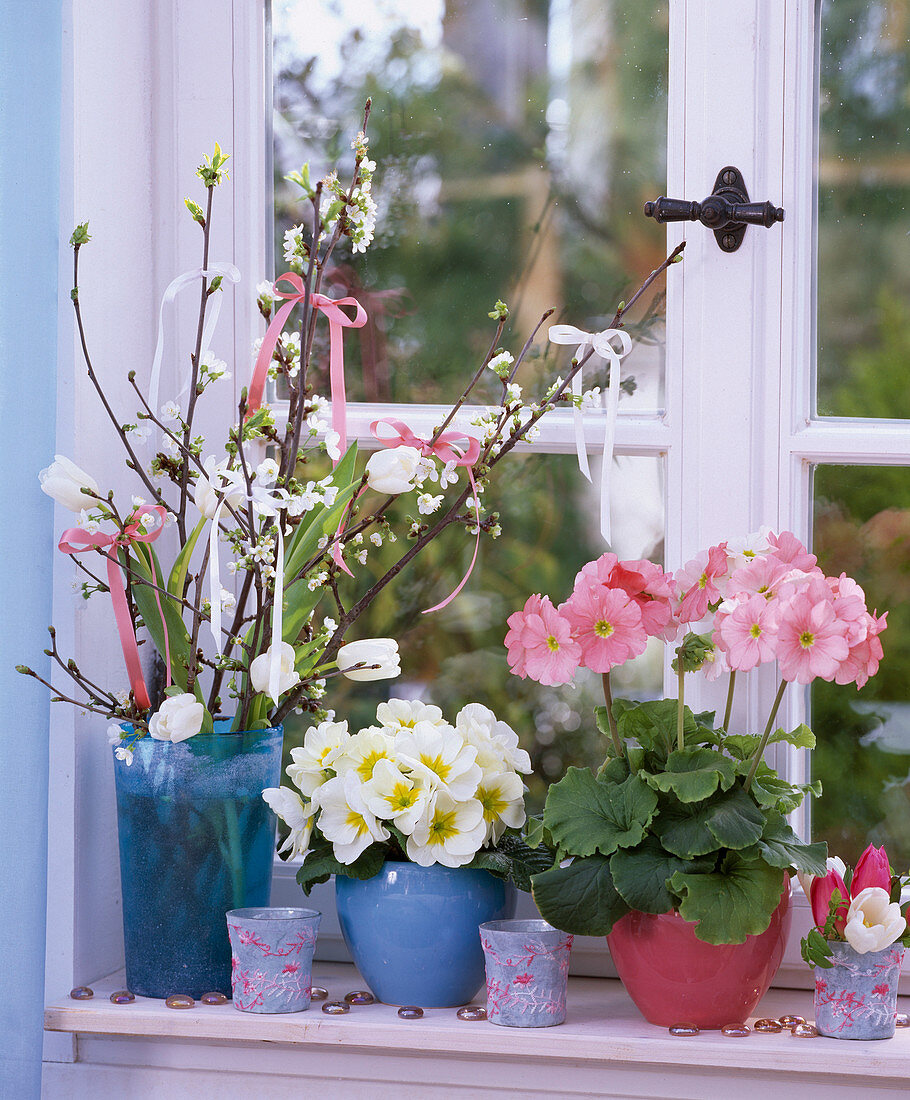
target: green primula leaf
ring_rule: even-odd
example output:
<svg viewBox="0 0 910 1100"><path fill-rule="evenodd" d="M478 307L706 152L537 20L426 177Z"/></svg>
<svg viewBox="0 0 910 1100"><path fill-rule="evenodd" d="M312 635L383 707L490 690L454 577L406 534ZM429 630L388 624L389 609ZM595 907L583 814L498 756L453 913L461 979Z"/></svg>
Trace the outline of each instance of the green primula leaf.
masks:
<svg viewBox="0 0 910 1100"><path fill-rule="evenodd" d="M635 775L618 784L597 779L590 770L571 767L564 778L549 788L544 811L544 822L558 847L574 855L589 856L598 851L608 856L619 847L634 846L641 841L657 807L657 796Z"/></svg>
<svg viewBox="0 0 910 1100"><path fill-rule="evenodd" d="M630 765L626 758L608 757L601 766L597 773L597 777L600 781L619 785L630 775Z"/></svg>
<svg viewBox="0 0 910 1100"><path fill-rule="evenodd" d="M815 735L807 725L801 724L793 730L788 732L779 727L769 737L768 744L781 743L786 743L801 749L811 749L815 747L816 741ZM760 744L760 737L752 735L745 735L739 734L726 736L723 741L724 748L739 761L751 761Z"/></svg>
<svg viewBox="0 0 910 1100"><path fill-rule="evenodd" d="M676 745L677 731L677 702L673 700L658 700L646 702L616 715L619 737L624 740L634 740L648 752L653 752L663 761ZM684 735L687 739L697 734L695 719L688 708L684 708Z"/></svg>
<svg viewBox="0 0 910 1100"><path fill-rule="evenodd" d="M658 774L645 777L651 787L664 792L671 791L683 802L697 802L708 798L719 786L723 790L729 789L735 779L735 769L732 761L718 752L708 748L699 747L674 751L668 757L665 770Z"/></svg>
<svg viewBox="0 0 910 1100"><path fill-rule="evenodd" d="M781 814L775 813L769 815L758 845L764 860L772 866L784 869L792 867L809 874L820 876L826 875L827 845L823 842L808 844L803 843Z"/></svg>
<svg viewBox="0 0 910 1100"><path fill-rule="evenodd" d="M379 872L383 865L389 850L387 844L377 842L372 844L351 864L342 864L335 858L331 844L314 832L311 849L297 873L297 881L307 895L316 884L327 881L333 874L340 876L359 879L370 879Z"/></svg>
<svg viewBox="0 0 910 1100"><path fill-rule="evenodd" d="M739 762L749 762L760 744L760 737L742 734L726 735L723 741L724 749ZM745 768L744 775L749 770Z"/></svg>
<svg viewBox="0 0 910 1100"><path fill-rule="evenodd" d="M762 834L765 821L762 811L741 787L735 787L714 804L706 823L719 846L731 849L743 849L756 842Z"/></svg>
<svg viewBox="0 0 910 1100"><path fill-rule="evenodd" d="M668 890L667 882L676 871L691 872L693 868L691 861L682 859L665 851L656 837L649 835L635 848L617 851L609 861L614 886L631 909L657 914L667 912L674 908L676 900ZM705 868L709 870L713 861L709 861Z"/></svg>
<svg viewBox="0 0 910 1100"><path fill-rule="evenodd" d="M550 869L553 864L553 852L544 847L532 849L521 836L507 831L501 838L494 849L482 849L466 867L473 869L484 869L513 882L518 889L527 892L531 890L532 876Z"/></svg>
<svg viewBox="0 0 910 1100"><path fill-rule="evenodd" d="M801 749L813 749L816 745L816 738L812 730L806 724L801 724L793 730L788 732L780 728L774 731L769 738L769 744L780 743L786 743Z"/></svg>
<svg viewBox="0 0 910 1100"><path fill-rule="evenodd" d="M785 815L799 807L807 794L811 793L818 797L821 793L821 786L819 782L808 785L792 785L780 777L777 773L762 762L757 769L750 791L751 795L762 808L774 810ZM737 769L741 774L745 774L747 767L741 767Z"/></svg>
<svg viewBox="0 0 910 1100"><path fill-rule="evenodd" d="M783 882L781 870L759 859L749 859L739 852L729 852L719 870L708 874L674 873L669 882L669 888L680 897L679 911L683 918L696 923L695 935L704 942L716 944L744 943L747 935L761 934L768 926L772 915L780 900Z"/></svg>
<svg viewBox="0 0 910 1100"><path fill-rule="evenodd" d="M541 916L555 927L573 934L599 936L607 935L619 919L630 910L613 885L609 859L597 855L577 860L567 867L555 867L532 878L532 894Z"/></svg>
<svg viewBox="0 0 910 1100"><path fill-rule="evenodd" d="M528 819L526 830L526 842L530 848L537 848L544 843L544 838L547 833L544 825L542 816L540 817L535 816Z"/></svg>
<svg viewBox="0 0 910 1100"><path fill-rule="evenodd" d="M662 846L669 852L683 858L688 858L705 855L717 851L718 843L706 822L713 812L714 803L704 803L684 804L673 798L673 804L667 805L662 804L658 815L653 822L651 828L659 836Z"/></svg>

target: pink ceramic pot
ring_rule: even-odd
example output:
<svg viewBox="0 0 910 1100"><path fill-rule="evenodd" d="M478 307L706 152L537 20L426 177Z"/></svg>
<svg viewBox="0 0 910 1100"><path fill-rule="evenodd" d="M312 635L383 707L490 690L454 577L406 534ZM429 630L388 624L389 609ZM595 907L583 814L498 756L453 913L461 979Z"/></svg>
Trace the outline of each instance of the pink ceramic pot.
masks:
<svg viewBox="0 0 910 1100"><path fill-rule="evenodd" d="M633 1001L650 1023L667 1027L681 1023L690 1023L707 1030L744 1022L766 992L782 960L791 922L789 877L785 878L781 900L766 931L738 945L710 945L696 938L693 925L674 912L656 915L633 911L620 919L606 939L619 976Z"/></svg>

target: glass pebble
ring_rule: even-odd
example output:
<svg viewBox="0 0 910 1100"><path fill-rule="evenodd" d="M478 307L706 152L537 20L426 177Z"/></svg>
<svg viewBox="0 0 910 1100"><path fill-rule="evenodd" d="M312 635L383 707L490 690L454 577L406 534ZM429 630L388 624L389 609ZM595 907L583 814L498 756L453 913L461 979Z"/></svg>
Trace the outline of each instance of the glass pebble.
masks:
<svg viewBox="0 0 910 1100"><path fill-rule="evenodd" d="M470 1022L486 1020L487 1016L486 1009L478 1005L471 1005L460 1008L456 1014L458 1019Z"/></svg>
<svg viewBox="0 0 910 1100"><path fill-rule="evenodd" d="M742 1024L731 1024L724 1026L721 1030L721 1034L726 1037L748 1037L751 1033L751 1029L748 1025Z"/></svg>
<svg viewBox="0 0 910 1100"><path fill-rule="evenodd" d="M200 1002L205 1005L222 1005L228 1003L229 998L221 992L215 991L211 991L203 994L200 998Z"/></svg>
<svg viewBox="0 0 910 1100"><path fill-rule="evenodd" d="M897 1013L895 1017L895 1027L902 1028L910 1027L910 1015L903 1013Z"/></svg>
<svg viewBox="0 0 910 1100"><path fill-rule="evenodd" d="M671 1035L685 1037L699 1035L699 1028L692 1024L684 1023L680 1023L675 1025L670 1026L668 1030Z"/></svg>
<svg viewBox="0 0 910 1100"><path fill-rule="evenodd" d="M311 989L311 1001L326 1001L328 998L328 992L324 987L313 986Z"/></svg>
<svg viewBox="0 0 910 1100"><path fill-rule="evenodd" d="M72 989L69 995L71 999L80 1000L85 1000L90 999L94 996L93 991L90 987L84 986L79 986Z"/></svg>
<svg viewBox="0 0 910 1100"><path fill-rule="evenodd" d="M769 1018L764 1018L755 1021L753 1025L753 1031L761 1033L780 1033L783 1029L781 1024L777 1020Z"/></svg>
<svg viewBox="0 0 910 1100"><path fill-rule="evenodd" d="M322 1011L327 1014L344 1014L350 1012L350 1005L343 1002L339 1002L327 1002L322 1005Z"/></svg>
<svg viewBox="0 0 910 1100"><path fill-rule="evenodd" d="M375 1000L374 996L368 991L351 991L345 995L344 1000L348 1005L366 1005L373 1004Z"/></svg>
<svg viewBox="0 0 910 1100"><path fill-rule="evenodd" d="M797 1025L806 1023L806 1019L804 1017L796 1015L784 1015L779 1018L779 1023L784 1027L791 1029Z"/></svg>
<svg viewBox="0 0 910 1100"><path fill-rule="evenodd" d="M110 1001L115 1004L127 1004L135 1001L135 995L127 990L118 990L110 994Z"/></svg>
<svg viewBox="0 0 910 1100"><path fill-rule="evenodd" d="M403 1006L398 1009L397 1015L403 1019L418 1019L423 1017L424 1013L423 1009L417 1006Z"/></svg>
<svg viewBox="0 0 910 1100"><path fill-rule="evenodd" d="M818 1030L814 1025L804 1022L795 1025L792 1029L792 1036L799 1038L807 1038L816 1037L820 1034Z"/></svg>
<svg viewBox="0 0 910 1100"><path fill-rule="evenodd" d="M186 994L179 993L168 996L165 1001L166 1006L173 1009L186 1009L194 1007L196 1001L192 997Z"/></svg>

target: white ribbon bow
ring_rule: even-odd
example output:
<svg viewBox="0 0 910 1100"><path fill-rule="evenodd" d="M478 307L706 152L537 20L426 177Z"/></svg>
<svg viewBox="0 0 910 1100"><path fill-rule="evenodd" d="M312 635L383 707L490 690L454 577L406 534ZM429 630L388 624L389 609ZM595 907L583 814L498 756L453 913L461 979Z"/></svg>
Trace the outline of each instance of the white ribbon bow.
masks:
<svg viewBox="0 0 910 1100"><path fill-rule="evenodd" d="M155 416L159 415L158 402L158 394L165 339L164 328L164 313L166 305L174 300L179 292L197 279L219 276L233 284L239 283L241 276L236 266L230 263L214 263L205 268L200 268L185 272L173 279L164 292L160 306L156 347L149 382L149 406ZM209 348L220 313L223 295L216 294L207 315L202 335L200 354L200 364L204 359ZM176 397L178 401L188 387L189 380L187 378Z"/></svg>
<svg viewBox="0 0 910 1100"><path fill-rule="evenodd" d="M577 345L574 358L580 361L587 348L591 348L593 353L610 364L610 373L603 446L603 462L600 491L600 527L602 536L607 543L611 542L610 519L610 483L616 424L619 403L621 359L631 351L632 340L624 330L608 329L595 333L589 333L574 326L561 324L549 327L548 337L551 342L562 345ZM580 471L587 480L592 481L584 438L582 410L576 407L573 411L576 449ZM572 381L572 393L576 398L583 395L583 368L578 368ZM613 343L618 338L621 348L618 352Z"/></svg>

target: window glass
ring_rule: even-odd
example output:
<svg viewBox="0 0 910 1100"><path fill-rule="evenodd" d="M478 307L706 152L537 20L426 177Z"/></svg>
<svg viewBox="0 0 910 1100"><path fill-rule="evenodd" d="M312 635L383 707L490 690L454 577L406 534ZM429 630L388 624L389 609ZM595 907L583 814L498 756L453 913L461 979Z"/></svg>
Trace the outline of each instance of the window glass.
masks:
<svg viewBox="0 0 910 1100"><path fill-rule="evenodd" d="M822 6L821 31L818 197L818 334L817 407L822 416L910 418L910 388L906 384L906 364L910 348L910 101L910 2L906 0L828 0Z"/></svg>
<svg viewBox="0 0 910 1100"><path fill-rule="evenodd" d="M575 0L394 0L367 5L357 0L275 0L275 109L274 130L276 263L281 265L284 233L302 218L298 189L282 178L308 159L316 179L337 156L350 159L349 143L367 96L372 96L371 149L378 166L373 189L379 208L375 243L355 261L339 254L329 292L358 296L372 320L350 344L348 394L352 400L446 403L487 348L490 336L487 314L499 297L513 310L503 345L515 353L546 308L556 307L554 319L592 330L605 327L622 298L665 257L665 229L642 215L643 202L666 191L667 2ZM663 283L626 320L639 341L623 366L628 392L621 403L622 410L653 413L661 407L664 369ZM553 363L568 364L571 350L551 348L543 338L538 351ZM585 384L596 384L595 371L587 371Z"/></svg>
<svg viewBox="0 0 910 1100"><path fill-rule="evenodd" d="M812 689L812 726L819 740L812 757L813 777L823 781L824 797L812 802L813 837L827 840L831 851L853 864L867 843L885 844L893 866L906 866L910 860L910 468L896 467L830 466L817 466L814 479L814 550L826 575L849 574L864 588L868 609L888 612L888 625L881 637L884 655L879 672L861 689L816 681Z"/></svg>

